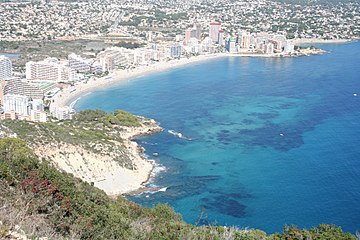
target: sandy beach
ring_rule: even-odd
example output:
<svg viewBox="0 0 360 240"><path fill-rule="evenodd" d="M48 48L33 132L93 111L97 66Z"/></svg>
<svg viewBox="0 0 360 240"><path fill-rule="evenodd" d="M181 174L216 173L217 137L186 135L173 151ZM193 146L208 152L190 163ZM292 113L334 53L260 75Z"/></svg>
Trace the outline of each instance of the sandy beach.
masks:
<svg viewBox="0 0 360 240"><path fill-rule="evenodd" d="M122 140L121 142L113 141L118 147L112 147L113 151L99 151L98 153L90 151L81 146L73 145L66 142L42 144L34 146L34 151L38 156L46 158L59 169L71 174L75 177L79 178L101 189L111 196L132 192L145 187L151 176L154 166L153 161L147 159L144 153L144 149L132 140L138 136L147 135L162 131L162 128L153 120L147 120L143 119L140 127L123 127L119 133ZM116 160L121 155L126 155L132 162L133 170L123 166ZM101 150L104 146L100 143L97 143L95 148L100 147Z"/></svg>
<svg viewBox="0 0 360 240"><path fill-rule="evenodd" d="M78 177L88 182L93 182L95 186L103 190L110 195L117 195L137 191L143 188L150 178L153 170L155 166L153 161L146 159L143 153L144 149L132 140L139 135L145 135L161 131L162 130L154 121L151 127L147 126L140 128L124 128L125 131L120 134L124 141L123 143L127 149L128 153L137 169L131 170L118 166L112 159L97 156L88 153L82 149L76 149L71 146L59 146L48 148L44 151L39 152L39 155L48 155L48 152L57 157L53 160L59 168ZM167 62L160 62L147 66L143 66L129 70L117 70L105 77L91 80L87 82L80 82L75 84L75 89L67 87L57 93L53 98L50 107L50 112L58 108L68 106L79 98L94 91L102 89L115 84L125 83L130 80L143 75L160 72L183 66L189 64L214 59L219 57L226 56L226 54L213 54L211 55L205 55L177 60L171 60ZM65 150L67 154L65 159L60 152Z"/></svg>
<svg viewBox="0 0 360 240"><path fill-rule="evenodd" d="M93 91L99 90L115 84L125 83L130 80L140 76L164 71L190 64L203 61L214 59L220 57L226 56L226 53L220 53L218 54L205 55L201 55L194 57L188 58L184 58L177 60L172 60L165 62L160 62L156 63L146 66L141 66L133 69L123 70L117 70L108 75L108 76L83 82L76 83L75 86L76 90L71 92L71 88L65 88L54 96L52 102L50 106L50 112L57 108L68 106L74 101L80 97Z"/></svg>
<svg viewBox="0 0 360 240"><path fill-rule="evenodd" d="M132 192L142 188L149 179L154 167L153 163L145 158L143 152L143 148L131 139L137 136L159 131L160 127L150 129L145 127L137 129L129 129L120 136L124 139L124 144L129 151L128 152L137 168L133 170L126 169L119 166L110 159L99 159L99 156L88 154L83 150L74 149L70 146L57 146L49 151L54 155L59 156L54 159L58 167L81 178L86 181L94 183L98 188L103 189L108 195L117 195ZM147 66L140 66L134 69L122 70L117 70L104 77L83 82L76 83L74 88L67 87L58 92L53 98L50 108L51 112L58 108L73 105L75 101L81 97L94 91L100 90L115 84L126 83L132 79L149 74L165 71L186 65L217 58L227 56L260 57L279 57L279 54L266 55L262 54L251 54L243 53L237 54L217 53L219 54L203 55L194 57L155 63ZM327 40L311 39L298 39L293 43L322 43ZM64 158L59 153L60 149L66 149L68 152L68 157ZM348 40L336 40L336 42L345 42ZM47 155L45 151L39 155Z"/></svg>

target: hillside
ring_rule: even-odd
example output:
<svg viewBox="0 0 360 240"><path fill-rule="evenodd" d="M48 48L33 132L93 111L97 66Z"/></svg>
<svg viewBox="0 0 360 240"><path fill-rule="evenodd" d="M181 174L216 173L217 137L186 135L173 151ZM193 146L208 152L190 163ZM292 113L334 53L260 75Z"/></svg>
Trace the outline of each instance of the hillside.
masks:
<svg viewBox="0 0 360 240"><path fill-rule="evenodd" d="M89 182L81 181L80 176L74 177L77 173L68 173L59 170L59 165L53 162L62 152L69 153L69 145L87 151L89 155L98 154L115 158L118 165L131 171L135 171L139 166L133 164L132 160L123 144L137 132L129 131L140 128L146 130L146 134L159 129L158 124L148 119L133 116L121 111L107 114L101 111L92 111L88 110L75 115L75 120L42 124L20 121L4 121L0 122L0 199L0 239L36 239L43 237L50 239L272 239L356 239L354 235L342 231L340 227L323 224L309 230L303 230L293 226L285 226L283 232L270 235L260 230L245 230L234 228L218 226L195 226L184 222L179 214L175 213L171 207L160 204L150 208L141 207L120 195L115 198L110 196ZM37 148L53 144L60 152L49 154L45 151L39 152ZM118 155L112 155L115 151L119 151ZM101 145L98 149L94 143Z"/></svg>
<svg viewBox="0 0 360 240"><path fill-rule="evenodd" d="M321 225L310 230L300 230L293 226L284 228L284 234L278 233L267 237L263 231L257 230L241 230L217 226L206 226L198 227L184 223L180 215L175 213L168 205L157 205L151 209L142 207L125 199L121 196L115 199L110 198L102 191L81 180L59 171L52 167L44 160L40 161L24 141L16 138L1 138L0 144L0 239L26 235L31 238L46 237L50 239L353 239L357 239L349 233L343 233L341 228L330 225Z"/></svg>
<svg viewBox="0 0 360 240"><path fill-rule="evenodd" d="M54 166L100 188L110 195L120 194L135 190L140 187L143 182L146 182L153 167L151 163L144 158L143 153L143 149L130 139L136 136L154 133L162 130L155 121L140 117L136 117L128 113L121 111L116 111L113 113L106 113L100 110L87 110L76 114L73 120L61 121L54 120L48 123L36 123L24 121L3 121L0 125L0 133L2 132L4 136L10 136L14 135L26 141L39 158L44 158ZM124 182L120 187L117 182Z"/></svg>

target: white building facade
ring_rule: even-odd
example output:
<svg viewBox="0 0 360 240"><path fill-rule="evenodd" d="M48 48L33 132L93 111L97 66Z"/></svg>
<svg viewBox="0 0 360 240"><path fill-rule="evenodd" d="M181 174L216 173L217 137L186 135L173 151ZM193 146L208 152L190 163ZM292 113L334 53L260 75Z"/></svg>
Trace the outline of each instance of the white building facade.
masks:
<svg viewBox="0 0 360 240"><path fill-rule="evenodd" d="M26 79L30 81L40 81L61 82L67 82L72 81L75 77L75 72L65 65L60 63L57 59L52 58L48 58L44 60L37 62L29 61L31 62L26 63Z"/></svg>
<svg viewBox="0 0 360 240"><path fill-rule="evenodd" d="M0 57L0 81L3 80L7 79L11 77L12 77L12 64L10 59L9 58L2 55Z"/></svg>

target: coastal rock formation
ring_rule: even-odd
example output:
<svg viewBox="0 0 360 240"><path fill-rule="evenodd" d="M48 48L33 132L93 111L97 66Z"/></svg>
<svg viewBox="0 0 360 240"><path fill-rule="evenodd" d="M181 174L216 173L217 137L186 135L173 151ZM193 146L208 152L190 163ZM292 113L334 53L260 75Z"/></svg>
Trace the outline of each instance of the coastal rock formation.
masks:
<svg viewBox="0 0 360 240"><path fill-rule="evenodd" d="M81 121L72 120L70 125L61 123L49 123L43 124L20 121L15 122L5 121L1 129L4 136L18 135L22 139L26 140L39 158L46 160L59 169L92 184L97 187L103 190L109 195L116 195L130 192L142 187L144 183L148 181L150 175L153 168L152 162L146 159L143 148L136 143L133 139L137 137L162 131L162 128L154 120L141 117L136 117L138 124L135 126L125 126L118 124L107 126L101 123L92 124Z"/></svg>

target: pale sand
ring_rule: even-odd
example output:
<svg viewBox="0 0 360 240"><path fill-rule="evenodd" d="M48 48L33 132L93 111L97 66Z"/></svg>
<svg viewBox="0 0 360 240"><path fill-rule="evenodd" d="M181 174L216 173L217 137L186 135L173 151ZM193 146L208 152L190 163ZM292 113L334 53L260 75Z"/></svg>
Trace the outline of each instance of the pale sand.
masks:
<svg viewBox="0 0 360 240"><path fill-rule="evenodd" d="M105 158L101 158L82 149L77 148L75 149L71 146L58 146L46 148L42 148L40 155L56 156L54 160L59 168L80 178L88 182L94 182L95 186L103 190L110 195L117 195L132 192L140 188L144 187L144 183L148 181L151 173L154 167L152 163L143 157L139 146L131 140L134 136L148 133L148 129L129 129L121 135L132 159L138 170L131 170L120 167L111 159ZM70 92L70 88L65 88L54 96L50 107L50 111L60 107L68 106L71 102L88 93L105 88L111 85L125 83L137 77L149 74L168 70L197 62L203 61L225 56L274 57L274 55L252 54L233 54L219 53L221 54L201 55L187 59L173 60L166 62L160 62L147 66L143 66L130 70L118 70L107 76L99 79L91 80L86 83L82 82L75 84L76 91ZM65 155L60 153L64 151L68 153Z"/></svg>
<svg viewBox="0 0 360 240"><path fill-rule="evenodd" d="M131 127L124 127L120 135L123 140L122 144L126 150L126 154L131 160L136 169L132 170L122 167L113 159L115 154L106 155L93 153L81 147L63 143L52 143L35 147L35 153L40 156L49 159L56 167L81 179L86 182L93 183L98 188L103 190L109 195L117 195L132 192L140 188L143 188L145 183L149 180L152 171L154 167L152 162L146 159L142 154L143 149L135 142L131 141L132 138L138 136L160 131L163 130L158 126Z"/></svg>
<svg viewBox="0 0 360 240"><path fill-rule="evenodd" d="M59 168L80 178L88 182L94 182L95 186L103 190L110 195L117 195L131 192L144 187L144 185L149 179L154 166L152 162L146 159L141 152L141 147L131 140L136 136L149 133L149 128L128 129L120 135L124 140L124 144L129 151L129 155L136 166L137 170L131 170L120 167L111 159L97 156L82 149L77 148L75 149L71 146L59 146L43 148L44 150L38 155L56 156L53 160ZM225 56L225 54L212 54L210 55L202 55L188 59L172 60L165 62L160 62L147 66L143 66L130 70L118 70L107 76L99 79L91 80L86 83L82 82L75 84L76 91L70 92L70 88L66 88L59 92L54 96L49 110L52 111L56 108L68 106L73 101L84 95L107 87L111 85L125 83L137 77L153 73L164 71L189 64ZM160 131L160 127L152 129L153 132ZM66 156L61 153L67 152Z"/></svg>
<svg viewBox="0 0 360 240"><path fill-rule="evenodd" d="M184 58L177 60L172 60L165 62L160 62L152 64L148 66L141 66L133 69L127 70L117 70L112 73L108 76L98 79L90 80L86 83L82 82L75 84L76 91L70 92L70 88L66 88L56 94L53 98L53 100L50 106L50 111L52 111L56 108L67 106L73 101L82 96L93 91L99 90L115 84L125 83L137 77L144 76L148 74L160 72L183 66L189 64L212 59L227 55L223 53L219 54L199 55L199 56L188 58L189 59Z"/></svg>

